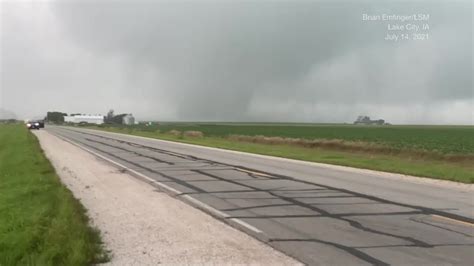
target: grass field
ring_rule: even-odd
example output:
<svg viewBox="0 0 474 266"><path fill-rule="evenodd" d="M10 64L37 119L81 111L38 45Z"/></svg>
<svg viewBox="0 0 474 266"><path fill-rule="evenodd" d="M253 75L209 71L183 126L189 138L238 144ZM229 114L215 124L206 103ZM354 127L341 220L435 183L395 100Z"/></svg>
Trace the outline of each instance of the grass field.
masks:
<svg viewBox="0 0 474 266"><path fill-rule="evenodd" d="M248 123L244 124L230 123L209 124L205 123L161 123L160 125L150 126L138 125L130 127L113 127L105 125L93 128L109 131L215 147L295 159L341 165L449 180L470 183L474 183L474 127L468 126L372 126L301 124L262 124ZM197 131L202 132L204 137L192 137L182 133L187 131ZM277 138L254 137L258 135ZM174 130L176 135L168 133Z"/></svg>
<svg viewBox="0 0 474 266"><path fill-rule="evenodd" d="M83 207L61 183L52 166L43 154L36 137L21 124L5 125L0 125L0 265L89 265L95 263L107 261L108 254L103 250L99 233L88 225L88 220Z"/></svg>

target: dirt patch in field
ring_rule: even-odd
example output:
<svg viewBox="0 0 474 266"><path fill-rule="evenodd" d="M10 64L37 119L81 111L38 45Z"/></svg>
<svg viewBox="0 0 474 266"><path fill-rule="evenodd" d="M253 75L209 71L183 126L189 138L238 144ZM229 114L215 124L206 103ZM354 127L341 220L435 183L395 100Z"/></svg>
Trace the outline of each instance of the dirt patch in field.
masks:
<svg viewBox="0 0 474 266"><path fill-rule="evenodd" d="M414 156L418 158L428 158L454 162L474 162L474 155L468 154L445 154L437 152L424 150L405 149L393 147L376 143L361 141L351 141L339 139L308 139L296 138L274 137L259 135L252 136L248 135L230 135L226 138L233 141L255 143L273 145L286 145L297 146L307 148L321 148L344 151L359 152L395 155L405 155Z"/></svg>
<svg viewBox="0 0 474 266"><path fill-rule="evenodd" d="M186 264L227 265L243 264L272 265L294 265L299 263L279 252L241 232L178 200L158 191L152 186L138 180L128 174L122 172L79 148L44 131L35 132L46 154L56 169L63 182L83 204L87 208L94 225L100 229L107 248L111 250L112 258L110 265L148 265L167 264L182 265Z"/></svg>
<svg viewBox="0 0 474 266"><path fill-rule="evenodd" d="M186 131L182 134L186 137L199 138L205 137L204 136L204 134L200 131Z"/></svg>
<svg viewBox="0 0 474 266"><path fill-rule="evenodd" d="M177 130L170 130L172 131L166 132L169 134L175 136L182 136L182 132Z"/></svg>

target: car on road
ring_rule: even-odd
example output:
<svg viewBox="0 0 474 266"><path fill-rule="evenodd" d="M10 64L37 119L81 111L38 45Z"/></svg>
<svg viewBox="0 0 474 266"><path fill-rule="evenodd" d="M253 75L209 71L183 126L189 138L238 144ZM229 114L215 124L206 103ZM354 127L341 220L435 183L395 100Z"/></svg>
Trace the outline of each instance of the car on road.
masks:
<svg viewBox="0 0 474 266"><path fill-rule="evenodd" d="M35 129L39 130L40 128L44 127L44 123L42 123L38 121L30 121L26 123L27 128L30 129Z"/></svg>

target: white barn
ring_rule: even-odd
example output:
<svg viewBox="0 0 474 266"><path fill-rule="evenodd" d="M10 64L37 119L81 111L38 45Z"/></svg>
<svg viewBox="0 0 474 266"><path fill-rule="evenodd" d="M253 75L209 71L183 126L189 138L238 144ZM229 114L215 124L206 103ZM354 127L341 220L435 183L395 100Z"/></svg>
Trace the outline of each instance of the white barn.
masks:
<svg viewBox="0 0 474 266"><path fill-rule="evenodd" d="M73 116L65 116L64 118L65 122L74 123L79 123L83 122L93 124L103 124L104 122L104 117L100 115L77 115Z"/></svg>

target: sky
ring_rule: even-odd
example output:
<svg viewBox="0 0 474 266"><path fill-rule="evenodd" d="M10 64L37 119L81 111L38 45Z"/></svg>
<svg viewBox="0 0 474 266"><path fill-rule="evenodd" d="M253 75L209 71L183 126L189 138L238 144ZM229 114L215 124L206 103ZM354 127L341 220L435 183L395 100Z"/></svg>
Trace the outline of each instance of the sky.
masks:
<svg viewBox="0 0 474 266"><path fill-rule="evenodd" d="M10 1L0 0L0 118L14 115L20 119L44 117L47 111L60 111L68 113L105 114L111 108L117 113L132 113L140 120L179 121L237 121L350 123L363 114L395 124L473 124L473 1L254 1L89 1ZM363 20L363 14L409 16L422 13L418 20L402 21ZM410 30L388 30L389 25L402 26L427 24L429 28L417 32ZM408 40L384 40L390 34L409 36ZM425 40L413 40L415 36Z"/></svg>

